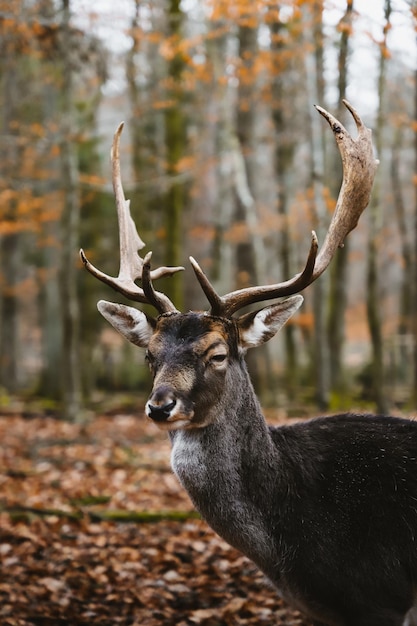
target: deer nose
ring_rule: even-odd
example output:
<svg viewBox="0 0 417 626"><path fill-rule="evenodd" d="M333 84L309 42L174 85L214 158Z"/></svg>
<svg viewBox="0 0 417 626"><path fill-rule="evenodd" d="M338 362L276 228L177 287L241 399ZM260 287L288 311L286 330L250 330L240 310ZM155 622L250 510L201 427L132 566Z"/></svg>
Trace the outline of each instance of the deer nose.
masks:
<svg viewBox="0 0 417 626"><path fill-rule="evenodd" d="M171 414L177 403L175 399L170 398L165 400L166 401L157 402L157 400L152 398L147 401L146 406L146 413L148 417L156 422L163 422L167 420Z"/></svg>

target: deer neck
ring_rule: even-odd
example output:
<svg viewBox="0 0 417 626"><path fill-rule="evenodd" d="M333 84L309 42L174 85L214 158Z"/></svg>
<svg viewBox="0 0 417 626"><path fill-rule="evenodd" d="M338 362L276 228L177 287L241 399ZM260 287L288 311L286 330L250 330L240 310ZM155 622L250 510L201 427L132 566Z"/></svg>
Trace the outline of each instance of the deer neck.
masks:
<svg viewBox="0 0 417 626"><path fill-rule="evenodd" d="M268 519L268 510L275 498L272 490L277 485L271 479L268 469L278 463L278 452L274 445L247 372L246 366L243 361L230 376L230 381L217 407L218 413L215 420L206 427L170 433L172 444L171 462L174 471L198 510L214 530L232 545L246 554L265 571L264 563L271 560L271 539L264 520Z"/></svg>

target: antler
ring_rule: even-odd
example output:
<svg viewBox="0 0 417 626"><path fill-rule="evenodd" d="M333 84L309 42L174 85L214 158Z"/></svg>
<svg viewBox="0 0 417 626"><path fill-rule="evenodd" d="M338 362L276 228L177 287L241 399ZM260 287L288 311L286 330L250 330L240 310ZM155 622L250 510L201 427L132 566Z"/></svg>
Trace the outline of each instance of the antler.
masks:
<svg viewBox="0 0 417 626"><path fill-rule="evenodd" d="M290 295L300 292L317 279L327 268L338 247L343 247L344 238L356 227L360 216L368 204L378 162L374 157L371 137L373 132L365 126L357 112L347 101L342 101L350 112L356 124L358 136L355 140L337 119L323 108L316 106L317 110L328 122L334 134L341 155L343 167L343 179L336 207L323 245L317 257L318 245L316 234L313 230L311 246L306 265L303 272L284 282L272 285L252 287L235 291L220 297L216 292L206 276L194 259L190 258L193 268L211 306L211 314L230 318L238 310L253 303Z"/></svg>
<svg viewBox="0 0 417 626"><path fill-rule="evenodd" d="M81 248L80 253L81 258L87 270L94 276L131 300L152 305L157 309L159 313L174 312L178 310L165 294L155 291L152 284L152 280L171 275L184 269L183 267L161 267L151 271L150 266L151 253L148 253L143 260L138 253L145 245L138 233L130 212L130 201L125 199L121 180L119 143L124 124L122 121L114 135L111 152L112 174L112 182L115 195L118 219L120 247L120 267L118 277L115 278L103 273L89 262ZM134 282L138 279L142 280L142 289Z"/></svg>
<svg viewBox="0 0 417 626"><path fill-rule="evenodd" d="M337 119L323 108L316 106L317 110L328 122L334 134L341 155L343 167L343 179L335 210L323 245L319 253L317 237L313 230L310 249L304 270L287 281L272 285L252 287L235 291L220 297L196 261L190 256L191 264L211 306L210 314L229 318L238 310L250 304L298 293L312 283L326 270L338 247L342 247L345 237L355 228L362 213L368 204L378 161L374 159L370 128L366 128L357 112L347 101L342 101L350 112L357 126L358 136L355 140ZM118 128L114 136L111 153L112 169L112 179L117 208L120 238L120 269L117 279L105 274L92 265L87 259L84 252L80 250L81 258L87 270L94 276L132 300L153 305L160 313L175 312L176 308L166 295L154 290L152 281L185 269L181 267L163 267L150 271L151 252L143 260L137 252L145 245L139 236L130 214L129 202L125 198L121 181L119 145L120 137L123 127L123 122ZM142 288L134 282L141 278Z"/></svg>

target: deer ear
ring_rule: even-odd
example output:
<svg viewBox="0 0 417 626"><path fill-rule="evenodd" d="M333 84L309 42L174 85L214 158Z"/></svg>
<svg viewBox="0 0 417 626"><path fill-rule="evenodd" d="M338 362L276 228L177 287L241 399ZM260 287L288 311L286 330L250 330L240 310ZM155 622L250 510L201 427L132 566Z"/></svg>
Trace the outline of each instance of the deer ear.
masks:
<svg viewBox="0 0 417 626"><path fill-rule="evenodd" d="M97 304L98 310L111 325L128 340L132 343L140 347L146 348L154 331L155 325L155 320L149 318L142 312L132 307L101 300Z"/></svg>
<svg viewBox="0 0 417 626"><path fill-rule="evenodd" d="M274 336L297 310L301 306L303 299L302 295L296 295L285 300L262 309L242 316L238 320L240 338L240 346L245 349L256 347L266 342Z"/></svg>

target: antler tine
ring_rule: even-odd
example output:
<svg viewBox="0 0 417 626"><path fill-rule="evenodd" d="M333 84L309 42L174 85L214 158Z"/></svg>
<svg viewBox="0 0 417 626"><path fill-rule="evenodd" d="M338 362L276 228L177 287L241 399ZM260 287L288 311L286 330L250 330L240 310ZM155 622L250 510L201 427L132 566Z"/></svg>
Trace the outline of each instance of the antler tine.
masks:
<svg viewBox="0 0 417 626"><path fill-rule="evenodd" d="M121 179L120 160L120 137L125 123L121 122L114 135L111 152L112 176L112 183L115 196L118 219L120 252L120 267L117 279L102 272L89 262L82 249L79 254L87 270L94 276L131 300L138 302L151 304L161 313L176 311L175 306L166 295L154 290L151 281L165 276L169 276L184 269L183 267L160 267L150 272L150 255L146 257L148 268L146 275L147 287L146 292L134 282L138 279L143 280L144 261L138 253L145 245L138 233L130 212L130 201L125 198Z"/></svg>
<svg viewBox="0 0 417 626"><path fill-rule="evenodd" d="M152 252L148 252L143 260L142 275L142 285L144 293L148 303L156 308L160 314L172 312L177 312L177 309L172 304L172 303L166 295L155 290L152 283L152 279L151 262ZM160 270L165 268L159 268Z"/></svg>
<svg viewBox="0 0 417 626"><path fill-rule="evenodd" d="M351 114L355 122L358 132L357 138L353 139L343 125L326 110L316 105L318 112L328 121L336 140L342 160L343 170L343 179L336 206L325 240L318 256L314 273L314 280L320 276L328 266L338 247L343 247L344 238L355 228L362 213L368 204L377 167L379 162L374 158L372 142L372 131L364 125L358 113L346 99L342 101Z"/></svg>
<svg viewBox="0 0 417 626"><path fill-rule="evenodd" d="M195 259L191 255L189 259L196 276L211 306L211 313L214 315L220 314L217 312L221 312L224 304L222 299L217 293L214 288L211 284L208 278Z"/></svg>
<svg viewBox="0 0 417 626"><path fill-rule="evenodd" d="M318 249L318 240L315 232L313 231L309 255L304 270L302 272L286 282L275 285L261 286L237 290L221 297L217 294L207 277L194 259L190 257L193 268L207 298L211 306L210 313L216 316L230 317L238 310L249 304L292 294L301 291L310 284ZM286 293L282 293L285 289Z"/></svg>
<svg viewBox="0 0 417 626"><path fill-rule="evenodd" d="M317 256L318 246L317 238L314 232L307 262L303 272L284 282L267 286L252 287L235 291L220 298L197 264L193 262L195 272L211 305L211 314L230 317L238 310L253 303L291 295L300 292L317 279L327 268L338 247L342 247L345 238L356 226L360 216L368 204L378 161L374 159L370 128L366 128L357 112L347 101L342 101L354 118L358 131L358 139L353 139L344 127L336 118L323 108L316 106L317 110L330 124L338 145L343 165L343 181L335 209L323 246Z"/></svg>

